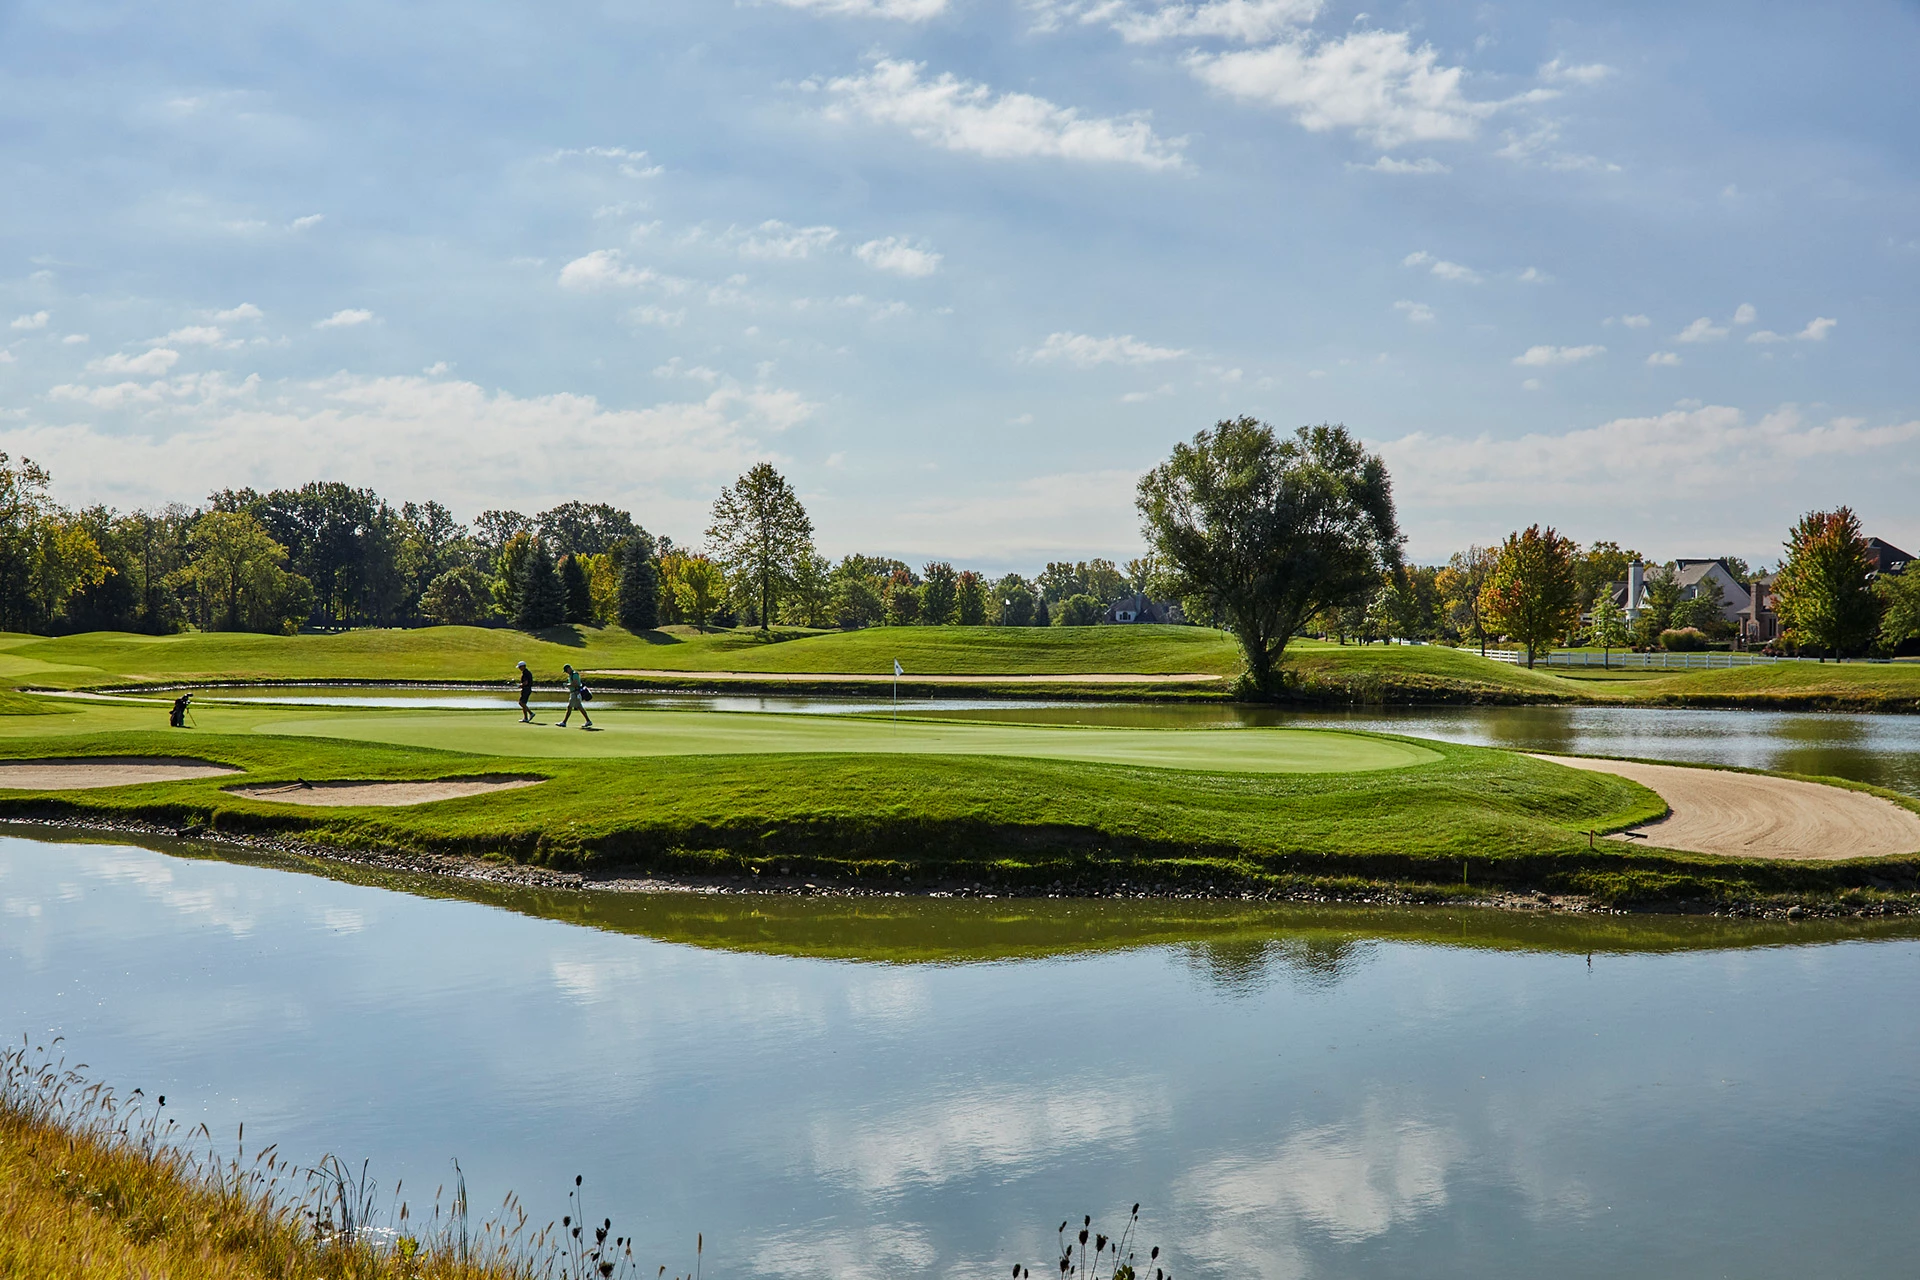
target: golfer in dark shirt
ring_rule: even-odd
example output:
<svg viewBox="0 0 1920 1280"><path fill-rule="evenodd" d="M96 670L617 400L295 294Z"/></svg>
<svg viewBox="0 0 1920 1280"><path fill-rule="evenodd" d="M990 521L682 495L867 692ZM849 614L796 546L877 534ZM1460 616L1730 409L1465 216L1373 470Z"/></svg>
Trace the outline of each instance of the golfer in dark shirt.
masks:
<svg viewBox="0 0 1920 1280"><path fill-rule="evenodd" d="M534 718L529 703L534 681L526 662L522 661L518 664L519 682L519 706L522 713L522 723L531 722Z"/></svg>

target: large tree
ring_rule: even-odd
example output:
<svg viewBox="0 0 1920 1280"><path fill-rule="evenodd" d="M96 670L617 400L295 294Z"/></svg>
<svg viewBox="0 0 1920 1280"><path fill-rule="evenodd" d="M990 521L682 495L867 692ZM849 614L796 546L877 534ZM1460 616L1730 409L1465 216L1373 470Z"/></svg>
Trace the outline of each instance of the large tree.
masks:
<svg viewBox="0 0 1920 1280"><path fill-rule="evenodd" d="M707 539L730 576L744 579L756 598L761 629L768 629L780 600L812 553L813 524L790 485L770 463L761 462L723 490L713 507Z"/></svg>
<svg viewBox="0 0 1920 1280"><path fill-rule="evenodd" d="M564 589L550 550L543 539L534 537L528 554L521 560L514 625L521 630L533 632L558 625L566 620L566 605Z"/></svg>
<svg viewBox="0 0 1920 1280"><path fill-rule="evenodd" d="M1880 627L1880 642L1887 650L1893 650L1910 640L1920 639L1920 570L1910 569L1899 575L1882 575L1875 581L1875 593L1879 597L1883 610Z"/></svg>
<svg viewBox="0 0 1920 1280"><path fill-rule="evenodd" d="M605 503L587 503L572 500L537 516L534 523L539 533L549 544L557 556L605 554L643 531L636 525L629 513Z"/></svg>
<svg viewBox="0 0 1920 1280"><path fill-rule="evenodd" d="M1237 637L1245 653L1251 687L1262 696L1273 692L1276 667L1290 638L1316 613L1366 595L1385 571L1400 566L1400 539L1387 469L1340 425L1305 426L1286 439L1252 417L1241 417L1202 431L1139 481L1136 501L1148 545L1169 574L1178 595L1198 598Z"/></svg>
<svg viewBox="0 0 1920 1280"><path fill-rule="evenodd" d="M617 606L618 621L627 631L637 634L655 629L659 624L659 577L654 561L650 541L641 536L630 540L624 549Z"/></svg>
<svg viewBox="0 0 1920 1280"><path fill-rule="evenodd" d="M1543 530L1536 524L1523 532L1511 534L1501 547L1483 594L1483 607L1489 628L1525 646L1527 666L1533 668L1537 656L1548 651L1574 629L1579 617L1578 585L1575 570L1576 544L1550 527Z"/></svg>
<svg viewBox="0 0 1920 1280"><path fill-rule="evenodd" d="M1796 646L1836 657L1863 650L1876 631L1880 606L1872 590L1873 564L1856 515L1844 505L1833 512L1809 512L1796 523L1785 546L1788 554L1772 589L1785 637Z"/></svg>
<svg viewBox="0 0 1920 1280"><path fill-rule="evenodd" d="M1461 636L1476 640L1484 657L1487 638L1482 601L1483 591L1497 559L1494 549L1474 545L1452 555L1447 566L1436 575L1436 588L1443 601L1454 626Z"/></svg>

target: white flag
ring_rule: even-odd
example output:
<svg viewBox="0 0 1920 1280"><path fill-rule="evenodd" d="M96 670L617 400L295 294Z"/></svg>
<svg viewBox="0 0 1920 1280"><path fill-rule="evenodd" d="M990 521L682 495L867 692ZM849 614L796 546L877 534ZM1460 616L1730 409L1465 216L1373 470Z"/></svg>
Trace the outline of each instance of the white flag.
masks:
<svg viewBox="0 0 1920 1280"><path fill-rule="evenodd" d="M904 674L904 670L896 658L893 662L893 671L896 678Z"/></svg>

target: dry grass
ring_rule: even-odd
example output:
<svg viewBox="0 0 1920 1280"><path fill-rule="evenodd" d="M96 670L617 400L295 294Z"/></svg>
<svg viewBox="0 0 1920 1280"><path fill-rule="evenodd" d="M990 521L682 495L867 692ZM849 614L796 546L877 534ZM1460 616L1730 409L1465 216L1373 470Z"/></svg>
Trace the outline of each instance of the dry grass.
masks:
<svg viewBox="0 0 1920 1280"><path fill-rule="evenodd" d="M513 1197L487 1222L470 1229L463 1181L435 1192L433 1211L423 1219L413 1214L396 1187L385 1212L369 1175L329 1158L312 1169L298 1168L270 1149L248 1156L238 1138L233 1156L219 1155L204 1128L185 1129L165 1118L164 1098L122 1097L51 1054L23 1045L0 1055L0 1277L130 1277L183 1280L626 1280L639 1276L626 1239L612 1235L610 1220L595 1228L581 1222L579 1181L568 1198L576 1213L536 1231Z"/></svg>

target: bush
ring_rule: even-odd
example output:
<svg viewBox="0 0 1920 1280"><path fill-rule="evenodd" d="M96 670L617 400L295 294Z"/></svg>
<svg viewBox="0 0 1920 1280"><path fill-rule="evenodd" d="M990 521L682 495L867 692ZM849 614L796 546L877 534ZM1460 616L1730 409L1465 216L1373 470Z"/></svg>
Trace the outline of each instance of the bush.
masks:
<svg viewBox="0 0 1920 1280"><path fill-rule="evenodd" d="M1684 652L1703 651L1708 648L1708 637L1697 628L1687 627L1678 629L1668 629L1661 632L1659 638L1660 646L1670 652Z"/></svg>
<svg viewBox="0 0 1920 1280"><path fill-rule="evenodd" d="M1072 596L1062 602L1053 620L1053 625L1078 627L1095 625L1103 619L1105 610L1098 600L1084 593Z"/></svg>

